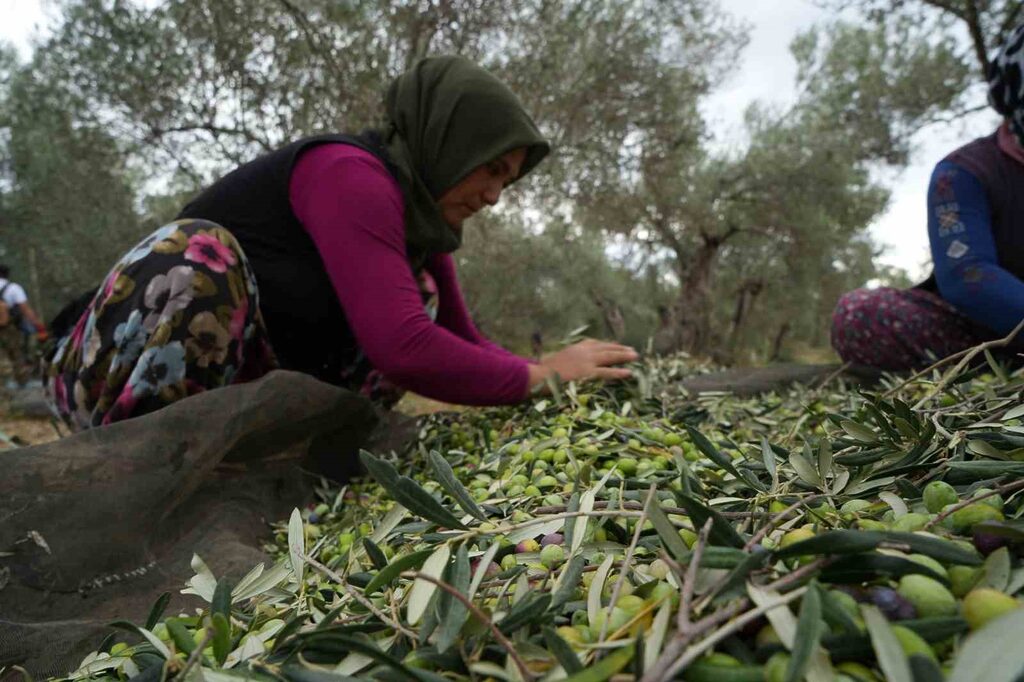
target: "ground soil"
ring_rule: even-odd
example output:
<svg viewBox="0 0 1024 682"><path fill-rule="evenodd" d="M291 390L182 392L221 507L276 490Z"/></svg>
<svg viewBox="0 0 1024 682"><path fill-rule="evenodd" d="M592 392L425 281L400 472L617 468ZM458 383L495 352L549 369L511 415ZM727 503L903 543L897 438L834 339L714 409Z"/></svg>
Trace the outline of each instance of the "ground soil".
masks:
<svg viewBox="0 0 1024 682"><path fill-rule="evenodd" d="M4 407L0 405L0 432L17 443L25 445L34 445L52 441L59 437L51 421L47 419L27 418L9 414ZM10 446L0 438L0 450Z"/></svg>

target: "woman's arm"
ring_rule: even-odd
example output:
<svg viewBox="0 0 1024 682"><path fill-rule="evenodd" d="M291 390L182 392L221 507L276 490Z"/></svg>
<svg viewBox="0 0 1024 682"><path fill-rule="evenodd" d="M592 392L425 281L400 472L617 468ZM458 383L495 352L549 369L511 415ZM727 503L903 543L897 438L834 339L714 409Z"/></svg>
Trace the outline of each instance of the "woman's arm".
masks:
<svg viewBox="0 0 1024 682"><path fill-rule="evenodd" d="M473 323L464 300L458 280L453 257L449 254L438 254L428 261L427 268L434 279L438 289L438 310L437 323L464 339L476 345L501 355L519 358L508 350L486 338Z"/></svg>
<svg viewBox="0 0 1024 682"><path fill-rule="evenodd" d="M976 176L952 162L944 161L937 166L932 176L928 196L928 232L937 283L942 297L973 321L1001 334L1008 334L1024 317L1024 283L999 265L991 224L991 209L983 186Z"/></svg>
<svg viewBox="0 0 1024 682"><path fill-rule="evenodd" d="M530 378L528 363L520 358L499 355L433 323L424 310L420 292L406 259L402 198L398 186L378 159L366 152L348 145L324 144L304 153L294 168L290 183L290 196L294 212L316 244L357 341L375 367L398 384L425 396L448 402L479 405L515 403L526 397Z"/></svg>

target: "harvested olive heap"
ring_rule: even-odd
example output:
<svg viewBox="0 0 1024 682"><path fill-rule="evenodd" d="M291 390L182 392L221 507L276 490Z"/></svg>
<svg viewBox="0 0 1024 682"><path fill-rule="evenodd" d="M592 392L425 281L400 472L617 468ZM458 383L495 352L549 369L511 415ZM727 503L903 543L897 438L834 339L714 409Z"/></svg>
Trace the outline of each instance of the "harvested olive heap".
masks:
<svg viewBox="0 0 1024 682"><path fill-rule="evenodd" d="M213 575L199 556L186 589L207 601L207 608L170 616L157 604L148 622L87 659L74 677L234 681L240 678L316 682L352 680L682 680L724 682L801 680L1011 682L1024 672L1024 612L1015 595L1024 587L1021 475L1024 471L1024 374L983 359L980 368L943 367L861 392L834 378L825 385L744 399L722 394L688 395L677 386L683 376L704 370L685 358L656 360L639 369L636 381L612 387L564 386L548 397L520 407L439 414L423 419L418 441L406 453L362 453L369 476L342 489L319 488L321 502L275 527L275 566L259 567L235 584Z"/></svg>

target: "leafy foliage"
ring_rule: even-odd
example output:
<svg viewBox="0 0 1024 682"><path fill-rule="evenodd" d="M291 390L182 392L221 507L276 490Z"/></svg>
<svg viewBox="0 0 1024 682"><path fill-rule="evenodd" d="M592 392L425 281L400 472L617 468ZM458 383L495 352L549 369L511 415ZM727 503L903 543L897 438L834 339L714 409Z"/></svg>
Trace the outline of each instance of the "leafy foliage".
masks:
<svg viewBox="0 0 1024 682"><path fill-rule="evenodd" d="M49 313L56 312L55 304L77 295L90 285L96 286L119 255L142 235L133 207L134 199L126 163L109 131L97 126L81 125L65 107L63 99L52 83L28 70L18 70L12 59L0 67L0 99L0 128L7 132L1 145L5 161L0 173L0 259L12 265L12 276L34 291L34 303Z"/></svg>
<svg viewBox="0 0 1024 682"><path fill-rule="evenodd" d="M1023 610L1010 597L1024 590L1019 497L1024 486L1016 477L1024 370L973 371L958 378L930 372L911 382L885 382L870 393L836 385L743 399L717 394L691 397L678 389L677 378L698 368L683 357L639 366L651 388L567 386L560 405L550 399L518 407L439 414L424 419L418 442L392 462L364 453L374 478L322 493L324 502L277 525L276 548L283 564L303 562L304 570L271 569L272 581L255 571L234 587L215 578L197 557L192 591L210 603L207 608L159 621L160 603L144 629L124 624L140 641L91 655L71 678L108 678L150 670L180 672L190 651L208 680L275 671L275 677L298 682L342 674L345 679L537 679L604 680L615 674L634 679L833 679L837 672L873 669L892 679L934 679L938 661L952 663L955 679L1014 679L1021 671L1018 656L999 656ZM1012 611L978 620L977 599L990 597L995 584ZM465 515L463 529L437 517L455 512L468 494L487 520ZM926 487L941 480L950 484L942 508ZM421 511L394 504L415 485ZM378 557L359 550L372 535ZM814 475L792 467L797 453ZM992 450L968 448L975 439L988 443ZM995 464L980 471L960 465Z"/></svg>

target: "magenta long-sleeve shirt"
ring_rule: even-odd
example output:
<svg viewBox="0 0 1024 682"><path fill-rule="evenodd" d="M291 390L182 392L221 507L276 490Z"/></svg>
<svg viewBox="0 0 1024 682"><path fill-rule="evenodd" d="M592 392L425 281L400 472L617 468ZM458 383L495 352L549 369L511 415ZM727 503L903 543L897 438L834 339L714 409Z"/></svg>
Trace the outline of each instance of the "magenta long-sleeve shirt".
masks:
<svg viewBox="0 0 1024 682"><path fill-rule="evenodd" d="M406 258L403 197L397 183L377 157L355 146L331 143L319 145L302 154L293 170L289 185L291 208L316 245L354 335L372 364L393 382L419 394L446 402L474 405L510 404L523 400L528 392L529 374L528 361L487 340L470 321L450 254L435 255L425 266L438 287L438 313L436 323L425 312L418 284Z"/></svg>

